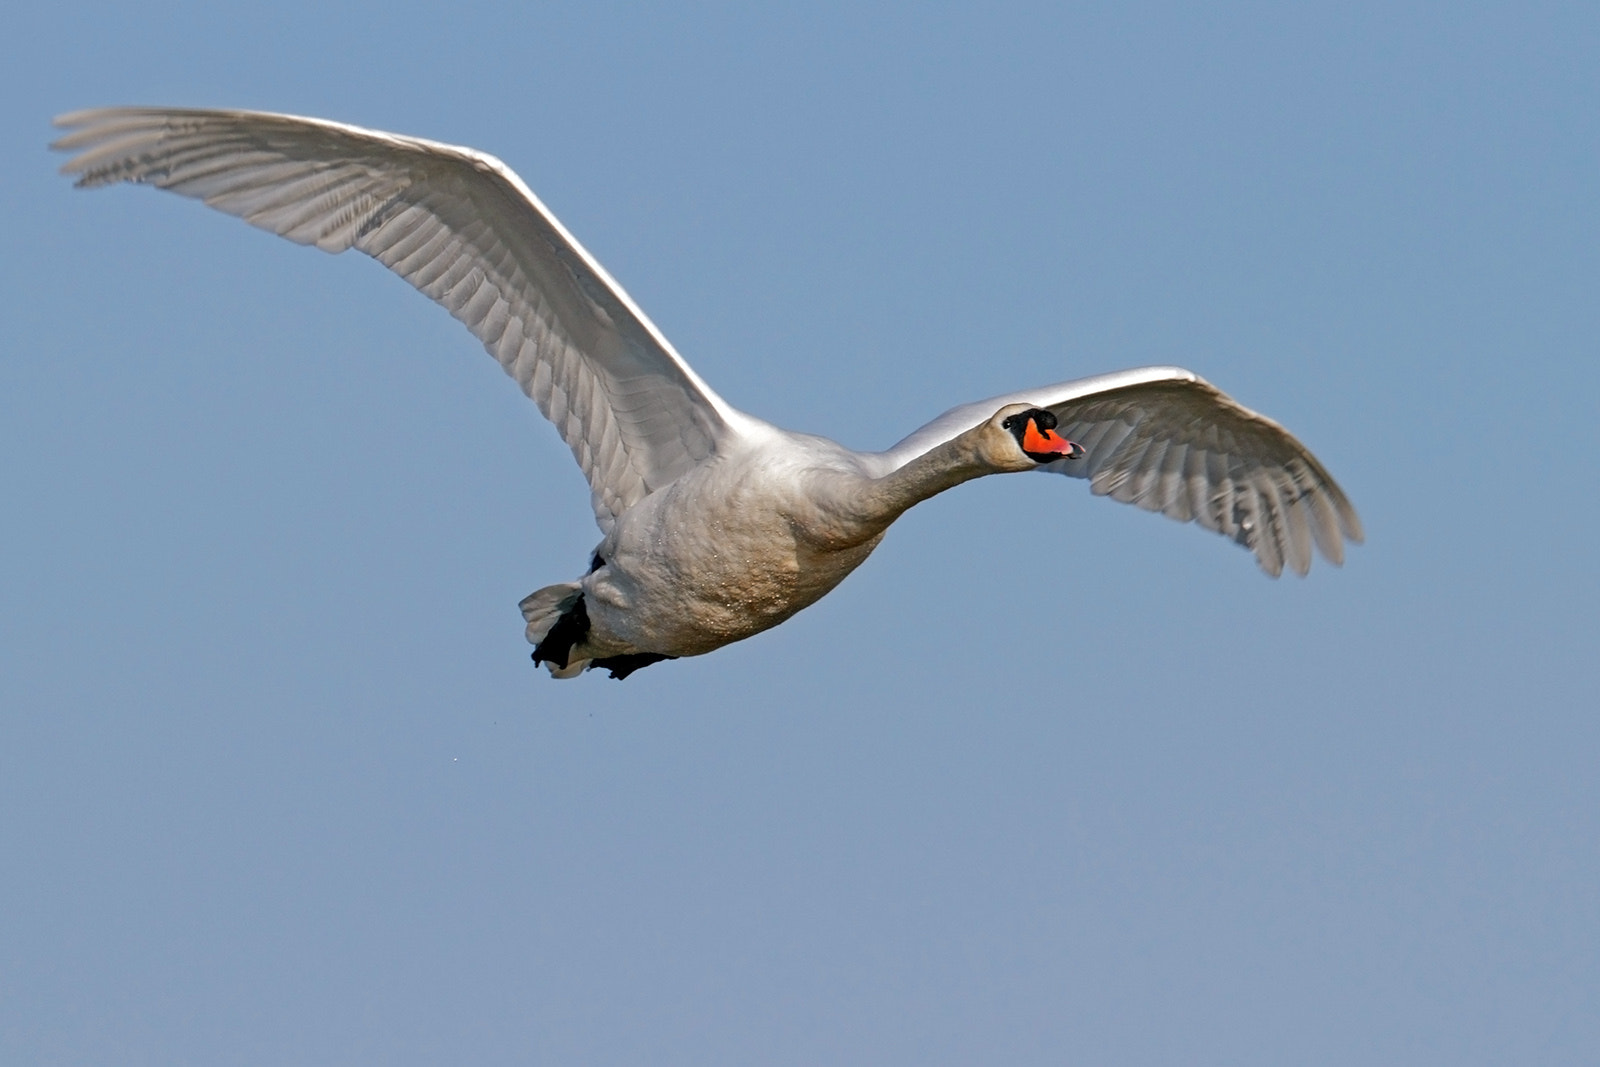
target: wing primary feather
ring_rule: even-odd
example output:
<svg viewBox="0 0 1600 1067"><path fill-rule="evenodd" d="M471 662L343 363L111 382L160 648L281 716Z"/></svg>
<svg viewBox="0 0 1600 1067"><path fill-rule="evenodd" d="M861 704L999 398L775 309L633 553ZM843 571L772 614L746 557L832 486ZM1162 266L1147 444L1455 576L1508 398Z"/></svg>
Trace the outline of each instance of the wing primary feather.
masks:
<svg viewBox="0 0 1600 1067"><path fill-rule="evenodd" d="M1285 539L1282 515L1282 504L1277 494L1274 482L1266 472L1257 467L1251 473L1250 479L1259 505L1258 515L1260 530L1256 543L1257 557L1264 569L1273 577L1281 576L1285 562Z"/></svg>
<svg viewBox="0 0 1600 1067"><path fill-rule="evenodd" d="M1311 562L1312 536L1304 494L1293 478L1291 470L1287 469L1279 477L1278 484L1280 498L1283 502L1284 525L1287 533L1288 549L1287 557L1290 564L1298 575L1303 576L1308 573Z"/></svg>

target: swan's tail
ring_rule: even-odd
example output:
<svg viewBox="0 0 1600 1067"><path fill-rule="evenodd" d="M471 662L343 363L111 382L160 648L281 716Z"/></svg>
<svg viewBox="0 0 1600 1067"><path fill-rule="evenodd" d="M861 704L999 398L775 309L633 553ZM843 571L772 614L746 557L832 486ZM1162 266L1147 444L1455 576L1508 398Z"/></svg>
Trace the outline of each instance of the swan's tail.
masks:
<svg viewBox="0 0 1600 1067"><path fill-rule="evenodd" d="M575 629L578 615L582 617L583 630L587 630L587 616L582 607L582 593L579 583L560 583L537 591L522 600L519 605L525 620L527 641L535 646L534 658L536 663L543 662L554 678L574 678L589 666L589 659L567 660L572 644L583 639L581 633L575 635L565 632ZM554 644L565 644L562 648L555 648ZM557 637L555 643L546 639ZM565 619L567 626L559 626Z"/></svg>

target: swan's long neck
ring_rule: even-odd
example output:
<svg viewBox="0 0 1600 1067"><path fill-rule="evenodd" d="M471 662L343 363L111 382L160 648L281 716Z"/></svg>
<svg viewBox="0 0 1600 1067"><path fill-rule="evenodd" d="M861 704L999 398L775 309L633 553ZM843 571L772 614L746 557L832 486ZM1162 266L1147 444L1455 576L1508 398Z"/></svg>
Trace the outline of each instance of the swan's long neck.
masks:
<svg viewBox="0 0 1600 1067"><path fill-rule="evenodd" d="M867 511L884 515L885 526L913 506L953 487L978 477L997 472L995 467L984 460L971 439L983 426L943 443L882 477L867 482L860 494Z"/></svg>
<svg viewBox="0 0 1600 1067"><path fill-rule="evenodd" d="M860 477L831 482L826 493L817 495L826 499L831 518L843 528L836 531L847 542L857 542L880 536L887 527L912 506L955 486L978 477L1008 469L987 460L980 436L988 427L981 425L939 445L885 475L876 478Z"/></svg>

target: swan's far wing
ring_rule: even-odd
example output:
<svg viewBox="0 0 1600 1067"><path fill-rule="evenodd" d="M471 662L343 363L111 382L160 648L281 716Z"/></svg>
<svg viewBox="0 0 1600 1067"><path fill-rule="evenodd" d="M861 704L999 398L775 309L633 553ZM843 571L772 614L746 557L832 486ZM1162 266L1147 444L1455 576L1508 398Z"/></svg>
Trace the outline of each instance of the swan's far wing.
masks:
<svg viewBox="0 0 1600 1067"><path fill-rule="evenodd" d="M1312 544L1334 564L1342 563L1344 541L1362 542L1361 522L1341 488L1306 447L1276 422L1247 409L1191 372L1176 367L1151 367L1113 373L1010 394L950 410L884 454L893 468L988 418L1007 404L1028 403L1056 412L1059 433L1086 450L1080 458L1046 463L1041 469L1089 480L1093 492L1216 531L1252 551L1266 574L1279 576L1285 564L1302 576L1310 569Z"/></svg>
<svg viewBox="0 0 1600 1067"><path fill-rule="evenodd" d="M124 181L150 184L193 198L291 240L335 253L353 247L376 258L464 323L549 418L571 449L590 483L596 519L607 532L616 516L650 491L670 482L711 453L730 426L731 409L706 387L630 299L503 162L473 150L308 118L240 111L118 108L75 112L55 120L70 131L52 147L78 152L61 169L89 187Z"/></svg>

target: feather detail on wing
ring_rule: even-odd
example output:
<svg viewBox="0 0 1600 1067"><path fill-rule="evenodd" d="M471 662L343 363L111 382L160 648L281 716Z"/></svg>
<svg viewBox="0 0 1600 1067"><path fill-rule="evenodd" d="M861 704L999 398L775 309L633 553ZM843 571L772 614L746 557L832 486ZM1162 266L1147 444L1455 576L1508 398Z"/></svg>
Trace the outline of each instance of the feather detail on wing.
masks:
<svg viewBox="0 0 1600 1067"><path fill-rule="evenodd" d="M952 409L883 454L891 470L986 419L1008 404L1027 403L1052 410L1058 417L1057 432L1085 449L1081 458L1049 462L1038 469L1089 479L1092 492L1221 533L1253 552L1262 570L1276 578L1286 565L1303 576L1310 568L1313 544L1331 563L1343 562L1344 542L1359 543L1364 539L1359 518L1343 491L1308 449L1276 422L1249 410L1191 372L1176 367L1151 367L1113 373L1010 394Z"/></svg>
<svg viewBox="0 0 1600 1067"><path fill-rule="evenodd" d="M590 483L596 520L607 533L616 516L648 493L669 483L714 451L740 417L705 385L619 287L503 162L473 150L313 119L240 111L118 108L75 112L55 121L71 130L52 147L79 152L61 168L89 187L125 181L149 184L191 197L291 240L334 253L353 247L374 257L463 322L556 426Z"/></svg>

